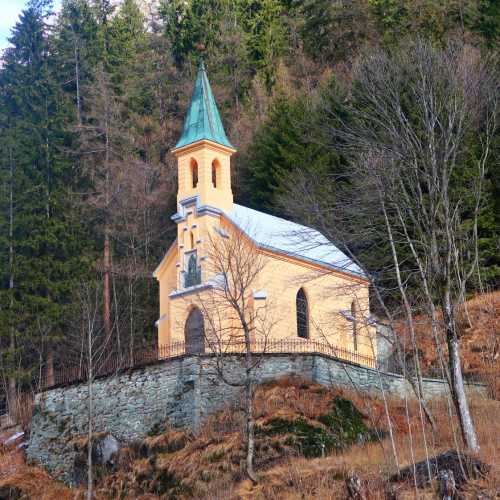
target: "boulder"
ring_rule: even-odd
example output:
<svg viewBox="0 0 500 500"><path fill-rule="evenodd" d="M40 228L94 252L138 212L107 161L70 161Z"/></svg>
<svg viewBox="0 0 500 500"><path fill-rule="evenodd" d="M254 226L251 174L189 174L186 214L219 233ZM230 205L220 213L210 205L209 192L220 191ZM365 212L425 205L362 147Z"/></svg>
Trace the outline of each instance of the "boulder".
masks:
<svg viewBox="0 0 500 500"><path fill-rule="evenodd" d="M450 450L429 459L429 463L425 460L416 463L415 467L411 466L401 469L399 473L391 477L391 481L397 482L402 481L415 482L419 488L427 487L430 483L438 477L441 471L447 471L448 476L453 477L454 481L454 486L459 489L471 479L476 479L484 476L490 471L490 466L471 456L466 454L460 453L454 450ZM429 479L429 470L431 476Z"/></svg>
<svg viewBox="0 0 500 500"><path fill-rule="evenodd" d="M20 500L26 497L25 492L20 488L11 484L8 484L0 486L0 499L13 500Z"/></svg>
<svg viewBox="0 0 500 500"><path fill-rule="evenodd" d="M111 434L107 434L95 440L94 439L92 454L94 463L97 465L103 466L109 469L114 469L117 457L121 447L119 441Z"/></svg>
<svg viewBox="0 0 500 500"><path fill-rule="evenodd" d="M121 444L111 433L100 433L93 436L92 441L92 458L93 474L96 479L116 470ZM88 453L88 439L80 440L75 443L75 448L77 452L75 456L73 470L73 483L77 485L85 484L87 481L87 473L88 465L87 461Z"/></svg>

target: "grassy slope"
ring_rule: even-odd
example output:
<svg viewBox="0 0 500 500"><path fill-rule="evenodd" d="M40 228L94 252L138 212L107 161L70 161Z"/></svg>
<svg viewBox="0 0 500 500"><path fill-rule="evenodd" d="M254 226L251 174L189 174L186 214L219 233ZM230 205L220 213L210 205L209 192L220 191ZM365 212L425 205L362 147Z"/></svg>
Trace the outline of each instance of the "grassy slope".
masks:
<svg viewBox="0 0 500 500"><path fill-rule="evenodd" d="M214 416L195 437L176 430L166 430L124 449L120 457L118 471L101 479L98 485L98 499L126 498L131 499L176 498L250 498L254 499L345 498L344 478L349 471L356 470L366 483L372 498L384 498L388 478L395 470L389 438L350 445L353 427L349 421L357 422L354 432L366 435L366 428L387 430L387 421L382 402L352 393L329 389L296 379L286 379L260 387L257 393L258 437L256 462L260 480L254 487L245 477L243 471L244 444L240 431L241 415L238 411L229 409ZM57 498L61 500L74 498L75 492L52 480L41 469L26 466L20 459L19 453L4 451L3 464L18 462L9 469L1 466L0 491L9 484L21 489L30 498ZM495 468L487 478L469 487L492 492L500 488L499 469L500 437L497 424L500 402L488 400L474 400L472 407L482 447L481 458ZM411 464L413 458L418 461L425 457L422 429L418 409L412 404L408 405L409 421L406 417L405 401L389 401L391 418L395 431L398 460L401 466ZM454 434L445 402L435 401L432 406L439 424L439 434L433 437L426 428L426 436L430 455L456 447ZM313 440L324 441L322 433L329 432L338 439L325 458L305 458L302 452L311 427ZM350 404L340 406L349 413L333 412L336 422L323 418L345 397L361 412L359 416ZM414 494L411 485L398 485L400 498L413 498ZM280 422L279 433L273 426L273 422ZM433 498L430 488L424 495ZM75 495L83 499L83 489ZM308 425L289 425L298 421ZM345 420L351 410L355 413Z"/></svg>
<svg viewBox="0 0 500 500"><path fill-rule="evenodd" d="M488 383L495 398L500 398L500 291L494 292L477 296L467 301L466 306L460 313L458 326L461 338L461 349L463 364L463 369L465 376L477 378ZM421 354L422 365L425 372L430 374L439 376L441 372L439 366L434 339L430 333L430 320L426 317L416 315L415 320L418 343ZM404 337L411 356L409 336L403 324L399 329L399 334Z"/></svg>

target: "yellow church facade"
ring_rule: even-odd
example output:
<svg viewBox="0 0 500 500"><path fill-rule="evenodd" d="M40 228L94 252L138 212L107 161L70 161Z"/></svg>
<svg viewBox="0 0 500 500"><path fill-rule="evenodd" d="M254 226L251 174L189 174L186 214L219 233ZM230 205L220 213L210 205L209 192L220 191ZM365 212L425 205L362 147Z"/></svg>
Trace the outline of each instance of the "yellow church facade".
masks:
<svg viewBox="0 0 500 500"><path fill-rule="evenodd" d="M230 344L232 333L240 330L241 320L228 303L215 299L230 279L240 283L239 275L248 280L243 299L245 309L244 316L251 325L255 350L264 347L266 351L323 352L363 364L373 365L376 354L375 329L369 325L369 282L363 271L320 233L313 229L236 204L231 189L231 157L236 151L226 136L204 67L201 63L181 137L173 151L178 163L177 213L171 217L177 224L177 237L153 274L159 282L160 314L157 324L159 348L168 353L168 346L177 345L194 354L210 352L212 335L217 336L219 349L221 340ZM226 268L218 248L219 243L234 257ZM221 279L227 282L221 288ZM241 254L235 259L235 251Z"/></svg>

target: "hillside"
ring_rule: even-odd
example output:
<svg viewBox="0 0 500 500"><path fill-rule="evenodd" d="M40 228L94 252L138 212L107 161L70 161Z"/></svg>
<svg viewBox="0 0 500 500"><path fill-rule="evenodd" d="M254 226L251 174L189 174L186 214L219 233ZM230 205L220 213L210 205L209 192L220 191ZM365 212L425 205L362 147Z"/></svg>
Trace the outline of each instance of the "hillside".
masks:
<svg viewBox="0 0 500 500"><path fill-rule="evenodd" d="M468 300L461 309L459 316L459 323L463 369L465 377L486 382L491 388L492 395L497 399L500 395L500 291L475 296ZM416 335L424 374L441 377L441 372L434 340L432 336L430 320L426 317L415 315ZM398 330L403 339L405 345L410 346L408 330L402 325ZM407 354L410 360L413 355L412 350L407 347ZM443 351L446 352L446 347L443 342Z"/></svg>
<svg viewBox="0 0 500 500"><path fill-rule="evenodd" d="M121 450L112 469L97 468L97 498L104 500L116 499L205 498L223 498L252 499L346 498L345 479L349 473L357 473L370 493L369 498L384 498L388 489L397 492L397 498L413 498L415 493L411 482L390 482L389 478L396 471L392 459L383 402L355 394L322 387L302 380L291 378L260 386L256 394L257 430L256 466L259 480L254 486L245 478L243 440L241 433L241 414L233 408L214 416L195 436L178 430L158 429L156 433ZM25 465L20 451L4 449L0 477L0 498L61 499L84 498L84 490L80 489L78 494L55 481L38 468ZM463 490L467 498L476 498L472 493L480 491L489 499L500 487L498 458L500 451L500 440L495 423L500 406L498 401L476 400L471 403L482 447L480 457L485 463L493 465L493 470L485 477L466 484ZM407 409L411 417L407 420L405 402L394 400L388 403L401 468L412 463L410 443L412 440L414 461L422 460L425 456L417 408L411 403ZM455 447L445 405L434 401L432 408L438 422L439 434L432 437L426 428L429 452L432 456ZM435 488L434 484L420 491L422 498L433 498ZM78 444L84 452L85 443L81 440Z"/></svg>

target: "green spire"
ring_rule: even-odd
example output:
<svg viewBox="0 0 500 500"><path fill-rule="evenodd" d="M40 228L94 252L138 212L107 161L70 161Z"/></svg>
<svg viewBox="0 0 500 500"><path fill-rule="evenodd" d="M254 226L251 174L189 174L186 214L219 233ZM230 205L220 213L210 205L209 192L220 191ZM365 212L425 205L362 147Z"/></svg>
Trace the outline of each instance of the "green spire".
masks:
<svg viewBox="0 0 500 500"><path fill-rule="evenodd" d="M182 134L175 148L179 148L200 140L209 140L228 147L233 148L226 136L212 91L206 73L203 61L201 59L188 113L185 120Z"/></svg>

